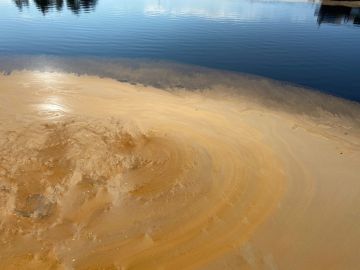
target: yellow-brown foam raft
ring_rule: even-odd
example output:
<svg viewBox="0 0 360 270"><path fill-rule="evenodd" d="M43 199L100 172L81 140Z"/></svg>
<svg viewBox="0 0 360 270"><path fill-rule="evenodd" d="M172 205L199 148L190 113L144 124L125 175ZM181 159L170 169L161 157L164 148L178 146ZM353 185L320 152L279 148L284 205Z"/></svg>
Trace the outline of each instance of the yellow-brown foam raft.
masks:
<svg viewBox="0 0 360 270"><path fill-rule="evenodd" d="M171 92L151 87L122 83L109 79L60 73L34 72L16 72L0 79L0 269L356 269L359 263L360 223L360 138L357 127L320 125L310 118L270 109L232 93L217 91L191 92L180 90Z"/></svg>

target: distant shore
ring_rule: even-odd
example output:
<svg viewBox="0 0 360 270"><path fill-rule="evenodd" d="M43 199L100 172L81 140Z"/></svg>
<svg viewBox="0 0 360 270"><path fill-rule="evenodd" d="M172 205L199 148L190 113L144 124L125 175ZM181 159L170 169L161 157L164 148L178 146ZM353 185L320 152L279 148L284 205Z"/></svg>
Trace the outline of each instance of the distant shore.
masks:
<svg viewBox="0 0 360 270"><path fill-rule="evenodd" d="M338 6L336 5L351 7L360 7L360 1L356 0L324 0L320 2L322 3L321 4L327 5L331 5Z"/></svg>

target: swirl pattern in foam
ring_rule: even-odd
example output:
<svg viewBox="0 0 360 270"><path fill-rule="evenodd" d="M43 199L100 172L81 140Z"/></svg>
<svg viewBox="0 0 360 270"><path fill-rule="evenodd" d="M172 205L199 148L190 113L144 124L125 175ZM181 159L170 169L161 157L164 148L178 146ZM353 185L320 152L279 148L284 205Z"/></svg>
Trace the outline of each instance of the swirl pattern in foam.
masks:
<svg viewBox="0 0 360 270"><path fill-rule="evenodd" d="M180 91L172 93L149 87L133 86L108 79L52 73L24 72L2 77L0 164L1 187L0 192L1 237L0 266L4 269L28 268L35 269L189 269L205 267L221 268L222 262L240 266L257 267L262 264L270 267L273 262L269 258L259 262L243 252L239 261L233 251L242 250L265 229L282 220L282 216L276 218L277 210L286 196L285 190L291 190L291 173L295 171L306 182L310 178L290 151L269 143L275 117L250 102L241 102L226 96ZM271 127L265 134L264 124ZM262 232L266 237L272 232Z"/></svg>

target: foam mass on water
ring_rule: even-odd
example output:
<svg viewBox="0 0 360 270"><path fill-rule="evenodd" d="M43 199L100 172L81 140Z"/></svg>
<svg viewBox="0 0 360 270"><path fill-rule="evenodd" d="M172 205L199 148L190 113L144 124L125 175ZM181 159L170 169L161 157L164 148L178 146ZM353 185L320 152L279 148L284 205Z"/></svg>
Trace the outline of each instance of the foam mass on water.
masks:
<svg viewBox="0 0 360 270"><path fill-rule="evenodd" d="M9 269L297 269L356 269L358 262L360 186L359 178L360 144L359 122L360 108L356 103L262 78L156 61L42 57L19 57L0 61L4 73L0 78L0 269Z"/></svg>

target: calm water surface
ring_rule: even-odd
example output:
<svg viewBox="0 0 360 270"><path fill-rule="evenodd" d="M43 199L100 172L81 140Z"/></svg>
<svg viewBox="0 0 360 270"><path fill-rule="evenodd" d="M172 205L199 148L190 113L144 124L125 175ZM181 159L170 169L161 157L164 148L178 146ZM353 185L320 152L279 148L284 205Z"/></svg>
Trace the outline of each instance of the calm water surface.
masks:
<svg viewBox="0 0 360 270"><path fill-rule="evenodd" d="M360 7L336 7L319 3L286 1L212 0L96 0L0 0L0 55L43 54L71 56L93 56L162 59L259 75L306 86L360 102Z"/></svg>

